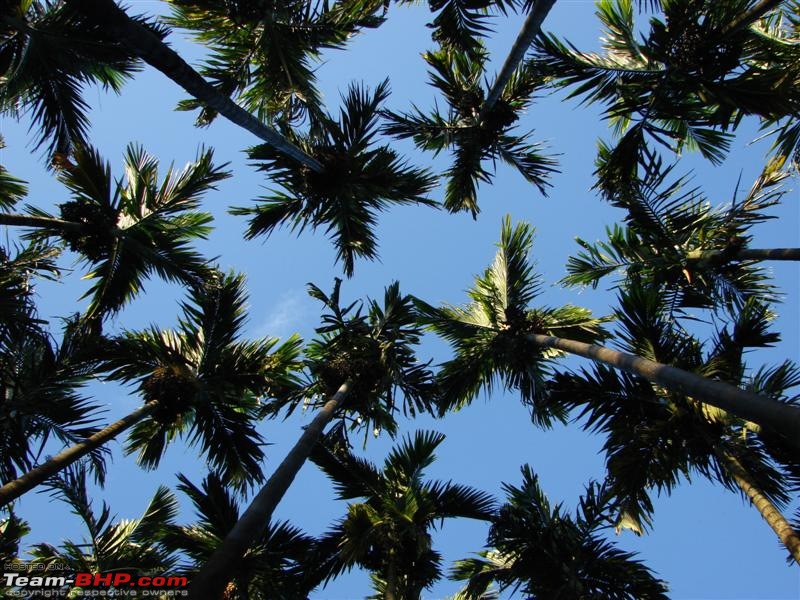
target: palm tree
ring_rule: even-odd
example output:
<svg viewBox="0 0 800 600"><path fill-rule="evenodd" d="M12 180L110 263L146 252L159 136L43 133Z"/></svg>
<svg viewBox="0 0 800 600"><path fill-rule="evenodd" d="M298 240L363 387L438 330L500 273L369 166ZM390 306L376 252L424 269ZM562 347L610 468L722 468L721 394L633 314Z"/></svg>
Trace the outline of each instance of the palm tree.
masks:
<svg viewBox="0 0 800 600"><path fill-rule="evenodd" d="M664 14L650 17L650 31L638 42L631 0L609 0L598 3L598 15L605 26L602 54L583 52L551 35L538 38L535 63L542 73L553 77L554 85L572 87L572 96L584 95L584 102L606 105L605 115L618 134L623 134L615 148L600 147L607 159L599 172L599 188L613 194L616 182L634 180L637 163L645 152L645 135L677 151L697 150L714 163L720 162L729 149L733 131L744 116L751 115L774 122L797 114L800 102L796 89L797 63L800 56L795 33L790 28L770 26L769 12L777 10L778 3L737 0L725 3L689 0L657 4Z"/></svg>
<svg viewBox="0 0 800 600"><path fill-rule="evenodd" d="M544 194L547 176L555 170L555 161L540 154L541 145L528 143L531 132L521 136L509 135L510 130L530 103L533 92L545 82L521 63L556 0L541 0L523 3L530 12L498 75L489 89L485 91L481 81L487 56L479 39L487 29L479 12L493 6L505 14L507 8L515 8L515 2L462 2L451 0L442 4L442 11L431 26L437 28L434 37L440 43L441 51L426 54L425 58L435 71L430 74L432 85L444 95L450 108L446 118L436 109L428 116L415 107L412 113L386 113L391 123L383 128L385 132L400 138L412 138L419 148L437 153L451 147L455 155L454 165L446 174L449 178L445 194L445 207L452 212L469 210L475 218L479 211L476 186L480 182L491 182L492 174L482 168L482 161L501 159L515 168Z"/></svg>
<svg viewBox="0 0 800 600"><path fill-rule="evenodd" d="M480 553L479 557L459 561L453 572L453 579L469 581L459 598L474 600L482 599L492 583L497 583L501 591L511 589L512 594L519 589L527 598L538 599L562 598L567 599L602 598L617 600L667 599L666 585L661 581L631 553L620 550L602 536L602 530L608 527L608 518L605 510L603 489L593 485L588 487L574 518L565 512L561 504L552 506L540 487L536 476L526 464L522 469L523 481L520 487L504 484L509 499L501 508L489 531L488 544L492 549Z"/></svg>
<svg viewBox="0 0 800 600"><path fill-rule="evenodd" d="M200 150L197 159L178 174L170 167L162 182L158 181L158 161L139 147L130 145L125 154L126 181L114 182L108 165L93 148L77 148L74 153L74 163L68 159L63 164L58 178L71 192L73 199L60 205L60 218L30 206L25 215L0 213L0 223L35 228L29 236L35 239L59 238L91 268L88 277L96 281L85 295L91 297L86 317L98 320L107 313L117 311L142 289L144 280L154 273L165 279L191 285L197 284L208 271L206 260L188 245L195 238L204 239L209 232L210 214L198 211L202 195L230 175L224 168L213 165L213 150Z"/></svg>
<svg viewBox="0 0 800 600"><path fill-rule="evenodd" d="M228 599L243 598L263 599L276 598L305 598L321 580L321 576L313 577L314 565L309 562L316 547L316 540L286 523L270 524L266 525L236 567L224 597ZM199 488L181 474L178 489L188 496L194 506L198 521L193 524L184 526L170 525L160 542L174 554L188 557L188 562L177 565L178 572L191 577L209 558L238 520L239 506L235 496L231 494L230 488L214 473L207 476Z"/></svg>
<svg viewBox="0 0 800 600"><path fill-rule="evenodd" d="M59 477L51 479L49 483L54 496L64 501L83 522L89 535L87 543L78 543L67 539L58 547L45 543L35 544L29 552L33 559L32 564L60 565L61 571L100 573L121 571L139 574L152 571L163 572L169 571L174 564L174 558L157 543L179 512L177 500L167 487L160 486L140 518L116 521L105 501L99 515L94 511L86 486L85 470L71 467Z"/></svg>
<svg viewBox="0 0 800 600"><path fill-rule="evenodd" d="M296 0L255 4L249 1L207 0L170 0L173 11L170 24L193 31L196 39L212 52L199 72L221 92L236 99L237 103L263 121L289 124L309 112L312 116L321 113L321 100L312 63L319 60L322 49L343 49L348 40L364 28L374 28L383 23L384 18L377 14L384 2L377 0L339 0L331 5L326 2L309 3ZM198 117L198 123L206 125L217 115L205 107ZM187 100L178 105L185 110L201 107L202 102Z"/></svg>
<svg viewBox="0 0 800 600"><path fill-rule="evenodd" d="M123 84L138 68L136 56L119 45L104 26L87 18L67 3L50 0L9 0L0 11L0 79L0 111L17 116L28 113L40 131L36 148L46 145L49 155L67 154L77 146L85 144L88 127L88 106L82 95L84 86L95 83L119 93ZM136 18L135 23L155 39L162 40L167 31L152 21Z"/></svg>
<svg viewBox="0 0 800 600"><path fill-rule="evenodd" d="M517 68L504 84L499 98L491 105L485 101L487 93L482 82L486 57L482 54L472 57L466 53L445 49L426 53L424 57L431 67L430 82L446 99L448 106L447 114L442 114L437 107L428 115L416 107L409 113L384 112L389 122L382 130L386 133L401 139L411 138L418 148L437 154L445 149L452 150L454 157L453 165L445 174L448 179L445 190L445 208L452 212L470 211L474 218L479 211L476 188L479 182L490 183L493 174L482 166L485 161L502 160L517 169L527 180L535 185L544 193L548 175L556 170L554 160L541 154L542 146L529 141L530 133L519 135L512 131L521 114L530 104L533 92L545 82L537 73L524 65Z"/></svg>
<svg viewBox="0 0 800 600"><path fill-rule="evenodd" d="M310 286L310 294L323 302L331 312L323 316L323 326L316 331L323 336L309 345L306 354L312 380L306 393L311 399L327 398L320 408L320 402L311 402L320 409L305 430L211 558L192 580L190 592L194 597L217 598L229 580L233 568L253 544L303 465L328 424L335 418L376 434L383 429L393 435L396 430L395 415L398 393L402 395L403 411L411 415L431 411L436 389L428 365L417 361L414 350L421 333L410 296L401 296L398 283L391 284L385 291L383 306L371 300L365 315L356 302L344 308L340 305L340 280L336 279L333 292L328 296L315 286ZM301 400L296 399L287 406L289 411L294 410Z"/></svg>
<svg viewBox="0 0 800 600"><path fill-rule="evenodd" d="M549 333L589 341L601 340L606 335L602 328L603 320L592 318L589 310L570 305L556 308L529 309L528 305L540 292L541 282L526 259L533 240L533 230L528 224L520 224L512 228L510 218L506 218L502 225L499 249L492 264L476 281L474 288L468 292L472 303L464 308L447 306L439 310L417 299L422 321L454 345L457 357L442 364L437 377L441 389L440 414L467 406L482 389L490 393L498 382L506 389L519 392L522 402L531 408L533 421L546 426L554 419L562 419L565 415L552 412L544 397L546 383L551 373L551 362L560 354L544 348L540 350L524 338L525 331L541 328Z"/></svg>
<svg viewBox="0 0 800 600"><path fill-rule="evenodd" d="M627 211L624 226L616 225L607 229L608 241L591 244L578 238L582 251L567 263L568 276L563 281L569 285L597 285L601 277L618 272L641 285L653 286L669 295L675 307L715 307L721 304L730 308L753 296L769 299L774 293L757 261L765 260L800 260L800 249L767 249L751 248L750 227L771 218L765 211L779 203L785 191L779 185L789 175L773 162L763 172L743 199L723 208L713 208L698 188L686 190L687 177L669 178L674 166L663 168L661 159L655 158L645 166L643 176L631 185L618 188L611 203Z"/></svg>
<svg viewBox="0 0 800 600"><path fill-rule="evenodd" d="M795 439L800 431L800 409L777 400L646 358L586 342L603 337L599 320L590 318L590 311L570 306L554 309L529 309L527 304L536 297L538 282L527 259L532 243L532 231L529 225L522 223L513 228L508 217L503 224L498 253L493 264L476 281L475 287L469 292L472 302L466 307L433 307L423 302L418 303L422 322L451 343L455 350L455 357L443 365L440 372L443 410L464 405L482 388L491 389L493 380L500 377L508 387L523 390L523 401L534 400L534 417L553 415L553 407L535 403L536 397L542 398L549 361L568 352L628 372L673 391L688 395L781 434L787 442ZM563 332L573 338L562 338Z"/></svg>
<svg viewBox="0 0 800 600"><path fill-rule="evenodd" d="M377 126L381 105L389 95L388 81L383 81L372 94L362 87L352 85L344 98L338 122L328 115L317 118L307 134L288 132L288 138L320 162L323 167L318 172L312 171L265 144L249 150L250 158L260 162L260 169L269 173L271 181L281 186L283 190L263 199L257 206L233 209L233 214L252 215L246 236L250 239L260 235L268 235L279 225L286 224L295 229L323 227L333 240L346 274L352 276L356 257L377 259L377 240L372 230L376 222L375 213L395 204L413 204L436 205L425 196L434 186L435 180L427 171L408 166L390 145L376 146Z"/></svg>
<svg viewBox="0 0 800 600"><path fill-rule="evenodd" d="M629 528L639 534L650 524L653 507L649 494L652 489L669 493L684 478L696 472L748 496L796 559L800 557L800 539L779 512L791 498L790 482L800 466L793 452L775 452L780 442L755 425L680 393L676 393L597 364L591 372L559 373L551 384L549 399L567 409L578 408L587 428L604 434L609 494L615 498L618 529ZM800 370L788 363L773 369L762 369L747 382L743 354L747 349L770 346L780 338L768 330L773 313L753 299L746 302L734 322L719 330L706 353L699 341L686 333L670 315L667 299L650 289L633 288L622 295L617 315L622 330L620 336L625 349L658 361L671 363L704 376L737 383L745 382L749 388L797 407L797 399L786 398L785 390L800 383Z"/></svg>
<svg viewBox="0 0 800 600"><path fill-rule="evenodd" d="M56 440L62 444L74 444L98 432L98 406L83 395L81 389L95 374L99 362L92 343L75 323L67 323L59 344L37 322L35 310L30 305L14 317L20 322L0 328L0 476L3 482L14 481L20 474L35 468L50 440ZM100 450L92 449L87 453L96 478L102 482L105 473L104 456Z"/></svg>
<svg viewBox="0 0 800 600"><path fill-rule="evenodd" d="M436 432L417 431L413 436L409 436L390 452L381 469L355 455L343 444L334 445L328 441L315 447L310 459L321 468L332 481L340 500L364 499L349 504L346 515L319 541L322 548L335 548L335 555L329 563L328 578L354 566L360 566L371 571L377 598L388 600L419 600L424 589L429 589L441 576L441 555L433 548L430 530L445 519L468 518L488 521L494 516L495 504L491 496L475 489L449 482L423 480L425 470L435 459L435 450L446 437Z"/></svg>
<svg viewBox="0 0 800 600"><path fill-rule="evenodd" d="M104 354L103 369L109 372L107 379L126 382L136 381L145 403L133 412L0 488L0 502L4 504L26 492L126 430L132 428L126 449L127 453L138 452L138 463L146 468L156 468L169 442L181 435L199 447L228 484L240 489L262 479L263 441L252 423L262 412L259 396L291 394L297 385L293 371L298 368L299 339L292 337L279 346L275 337L246 342L238 339L244 324L246 299L242 275L218 276L191 290L191 304L185 303L177 331L163 330L155 326L141 332L128 332L111 341Z"/></svg>
<svg viewBox="0 0 800 600"><path fill-rule="evenodd" d="M211 110L222 115L235 124L249 131L287 156L315 171L322 169L320 164L288 141L279 133L239 106L212 84L208 82L163 41L163 35L157 35L142 25L139 19L129 17L113 0L63 0L66 5L112 37L117 43L163 73Z"/></svg>

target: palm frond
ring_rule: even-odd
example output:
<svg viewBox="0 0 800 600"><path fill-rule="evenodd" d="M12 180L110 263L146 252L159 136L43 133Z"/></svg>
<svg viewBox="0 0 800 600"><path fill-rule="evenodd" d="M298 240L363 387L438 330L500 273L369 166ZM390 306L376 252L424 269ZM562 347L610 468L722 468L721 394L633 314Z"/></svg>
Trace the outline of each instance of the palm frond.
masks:
<svg viewBox="0 0 800 600"><path fill-rule="evenodd" d="M366 496L377 492L382 484L380 472L375 465L345 449L338 448L332 444L332 440L329 438L315 446L310 458L328 477L333 483L338 499L349 500Z"/></svg>
<svg viewBox="0 0 800 600"><path fill-rule="evenodd" d="M603 104L605 117L622 137L613 151L606 150L599 176L599 188L611 192L615 180L628 180L646 149L646 138L679 153L683 150L698 150L715 165L727 155L734 131L746 115L757 115L772 126L796 111L800 99L788 82L796 77L786 73L785 64L795 64L799 55L795 35L784 29L770 28L768 18L758 25L733 26L752 6L748 0L719 4L700 2L649 3L651 8L661 5L662 13L651 17L649 30L638 40L631 0L599 1L597 13L605 28L601 53L583 52L551 35L540 36L533 60L534 67L552 78L551 85L571 88L570 97L583 96L583 102ZM791 132L785 128L778 142L783 148L784 157L791 144Z"/></svg>
<svg viewBox="0 0 800 600"><path fill-rule="evenodd" d="M307 116L314 118L321 113L321 97L317 88L315 71L323 50L344 48L349 40L364 29L378 28L385 19L380 13L384 3L377 0L338 0L332 3L271 2L261 10L220 1L171 0L173 12L168 22L173 25L191 31L196 39L211 50L199 72L223 93L232 97L248 111L255 114L263 121L292 124ZM207 125L217 116L213 110L194 100L184 100L178 105L181 110L202 109L198 117L198 125Z"/></svg>
<svg viewBox="0 0 800 600"><path fill-rule="evenodd" d="M30 528L25 520L19 517L11 509L6 517L0 520L0 559L6 562L10 563L18 559L19 551L19 545L22 538L30 532Z"/></svg>
<svg viewBox="0 0 800 600"><path fill-rule="evenodd" d="M18 202L28 194L27 182L26 182L11 175L4 167L0 166L0 210L6 211L13 207ZM5 148L5 143L0 135L0 149Z"/></svg>
<svg viewBox="0 0 800 600"><path fill-rule="evenodd" d="M480 39L490 31L487 22L489 18L487 9L496 3L491 0L430 0L429 4L432 12L438 12L429 26L433 30L432 39L442 47L465 53L472 57L482 57L486 52ZM499 7L504 10L503 3L499 2Z"/></svg>
<svg viewBox="0 0 800 600"><path fill-rule="evenodd" d="M625 183L618 181L609 199L614 205L626 210L625 225L607 228L607 240L590 244L578 238L583 250L569 260L567 268L569 275L562 281L570 285L596 285L603 276L618 273L625 276L617 280L623 286L650 285L672 295L675 307L740 307L751 296L767 301L774 298L774 291L763 269L754 261L739 259L738 255L752 239L750 228L770 218L767 210L779 202L784 192L781 185L787 175L774 160L769 163L747 194L741 199L734 198L730 204L714 207L699 188L687 188L688 176L670 177L675 165L665 167L659 157L652 155L640 165L642 173L636 180Z"/></svg>
<svg viewBox="0 0 800 600"><path fill-rule="evenodd" d="M490 520L495 516L497 507L494 497L487 493L464 485L447 482L436 482L426 484L426 492L436 506L439 513L444 516L452 516L482 520Z"/></svg>

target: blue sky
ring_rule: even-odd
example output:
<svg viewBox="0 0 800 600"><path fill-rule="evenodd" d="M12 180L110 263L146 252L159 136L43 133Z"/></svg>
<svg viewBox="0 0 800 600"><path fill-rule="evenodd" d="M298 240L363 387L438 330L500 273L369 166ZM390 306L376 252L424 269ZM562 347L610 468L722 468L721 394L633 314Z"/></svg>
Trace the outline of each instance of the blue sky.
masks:
<svg viewBox="0 0 800 600"><path fill-rule="evenodd" d="M503 215L533 223L538 231L533 253L547 286L541 300L543 304L572 303L587 306L599 314L608 314L614 296L601 290L578 292L553 286L564 274L567 257L576 250L575 236L595 241L620 215L590 192L596 141L610 136L595 107L582 107L558 94L537 100L521 123L559 155L560 169L547 199L512 170L499 165L494 183L480 189L481 214L477 220L421 207L402 207L379 216L380 262L357 262L355 277L343 284L346 297L380 296L384 287L397 278L403 290L435 303L462 303L473 278L492 259ZM245 219L226 214L227 206L245 204L265 193L271 182L248 165L242 150L257 142L252 136L220 119L209 129L194 129L192 114L171 111L183 93L159 73L147 68L116 97L91 89L85 97L93 107L91 140L117 168L126 144L137 141L167 164L174 161L178 167L193 159L200 144L214 147L218 161L230 161L235 175L205 199L204 208L214 214L216 230L201 249L224 267L246 272L250 294L249 335L287 336L295 331L310 339L321 308L304 293L307 281L328 290L341 269L334 265L334 249L322 233L278 231L267 240L244 241ZM800 597L800 569L788 567L774 534L739 496L699 478L657 502L653 532L639 539L629 533L616 539L624 548L635 550L669 585L673 599L787 599ZM524 407L513 394L496 393L441 421L425 417L401 424L402 435L417 429L435 429L448 435L428 476L469 484L500 496L501 482L520 483L519 465L530 463L551 499L573 507L588 480L603 476L602 441L573 426L544 431L534 428ZM434 97L420 53L432 47L425 24L431 17L425 6L392 6L385 26L355 37L346 52L328 52L317 73L329 110L338 112L339 94L353 80L374 86L388 76L394 92L387 105L396 111L430 104ZM96 492L97 505L104 498L120 517L138 517L159 483L174 487L174 474L180 471L199 483L205 467L195 450L174 444L157 472L143 472L114 444L114 461L105 490ZM728 160L718 169L692 155L682 161L716 202L730 201L739 176L747 188L760 170L767 144L749 145L757 130L745 124ZM275 515L317 535L344 512L344 503L334 502L331 487L313 465L306 465ZM67 199L65 191L42 167L41 156L33 155L27 125L4 117L0 125L7 147L0 155L4 167L30 182L30 203L46 209ZM752 355L753 365L800 356L798 309L800 266L773 265L776 280L786 296L776 327L784 337L779 347ZM116 318L111 327L134 329L152 323L174 325L182 290L151 280L142 296ZM34 526L28 543L82 536L77 519L42 494L27 494L18 510ZM543 27L589 49L596 47L599 30L592 2L558 1ZM754 247L797 246L800 226L797 191L787 195L776 219L756 228ZM486 525L466 521L448 523L436 536L436 546L448 562L483 549ZM86 286L77 270L62 285L40 284L41 315L52 319L77 309L76 300ZM278 463L311 417L297 414L288 420L265 422L260 428L269 443L267 473ZM363 598L370 593L367 574L355 570L312 596L321 599ZM141 402L115 385L97 383L90 390L106 408L109 421L130 411ZM519 15L495 21L496 33L487 43L496 67L502 62L523 20ZM391 142L415 163L443 170L447 156L433 160L406 143ZM392 441L385 436L369 441L365 455L380 463ZM447 358L446 348L437 339L428 339L420 354L438 361ZM441 598L457 590L455 582L441 581L425 598ZM170 40L185 57L197 58L199 51L175 35ZM129 1L134 12L162 11L160 2ZM182 523L191 521L190 511L182 512ZM439 187L432 197L442 199Z"/></svg>

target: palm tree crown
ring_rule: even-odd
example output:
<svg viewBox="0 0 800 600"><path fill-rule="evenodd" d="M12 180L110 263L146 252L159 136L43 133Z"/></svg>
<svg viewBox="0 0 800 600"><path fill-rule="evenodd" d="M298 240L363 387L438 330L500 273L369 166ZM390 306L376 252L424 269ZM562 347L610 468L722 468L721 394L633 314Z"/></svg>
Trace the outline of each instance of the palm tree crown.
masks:
<svg viewBox="0 0 800 600"><path fill-rule="evenodd" d="M248 238L269 233L279 225L286 224L298 229L324 227L333 240L346 274L352 276L356 257L377 258L377 241L372 230L376 222L376 213L394 204L436 204L425 196L436 181L426 170L409 167L389 145L375 147L379 107L389 95L388 81L383 81L372 94L358 86L351 86L343 100L344 104L338 122L329 116L322 116L315 120L307 134L289 132L288 138L323 165L321 171L315 172L265 144L251 149L250 158L261 162L260 168L285 190L266 198L255 207L233 209L234 214L253 215L247 233Z"/></svg>
<svg viewBox="0 0 800 600"><path fill-rule="evenodd" d="M385 113L390 121L382 131L399 138L411 138L419 148L437 153L451 148L454 158L453 166L445 173L447 177L444 206L451 212L470 211L474 217L479 211L477 200L477 183L492 181L492 173L483 168L484 161L502 160L518 170L528 181L534 184L544 193L547 176L556 170L554 160L541 154L541 145L529 141L530 133L519 135L512 132L514 126L531 101L533 92L542 85L544 80L524 65L517 68L505 86L499 99L488 111L483 111L487 92L481 80L484 76L486 58L483 54L473 57L463 52L441 50L424 54L425 59L433 69L430 74L431 83L444 97L448 106L447 114L441 114L437 108L429 115L415 107L412 113Z"/></svg>
<svg viewBox="0 0 800 600"><path fill-rule="evenodd" d="M533 419L543 425L564 416L558 412L553 413L543 400L552 360L561 355L559 351L538 347L525 337L532 333L541 333L592 342L603 338L602 320L592 318L589 310L574 306L531 308L530 304L540 292L540 280L527 259L533 240L533 229L525 222L512 227L509 217L503 223L499 248L492 265L476 278L474 287L468 292L471 302L465 307L447 306L436 308L418 300L421 320L454 346L455 357L442 365L438 377L442 390L441 410L464 407L483 389L489 391L498 380L505 387L519 392L523 402L531 407Z"/></svg>
<svg viewBox="0 0 800 600"><path fill-rule="evenodd" d="M311 295L325 304L329 312L323 316L322 326L316 330L321 336L308 344L305 354L310 380L305 393L313 397L330 398L346 380L353 384L343 403L337 410L337 416L351 423L352 427L374 432L386 431L393 436L397 429L396 412L402 407L403 413L413 416L419 413L432 412L436 399L437 387L428 364L417 359L415 346L419 343L422 331L415 321L417 316L411 296L401 294L399 284L395 282L386 288L382 304L370 299L365 312L358 302L341 307L340 292L341 280L336 279L333 291L329 296L313 285L309 285ZM296 400L288 409L293 410Z"/></svg>
<svg viewBox="0 0 800 600"><path fill-rule="evenodd" d="M604 433L609 494L615 498L617 528L630 528L640 535L650 523L653 507L650 490L669 493L682 479L697 473L738 491L732 466L745 471L763 494L779 507L789 502L797 465L795 455L773 432L681 393L671 391L601 365L595 365L591 371L557 374L551 385L550 400L569 409L578 408L586 419L585 428ZM745 385L750 389L796 405L798 400L787 396L786 391L798 383L797 367L787 362L777 368L759 370L747 376L743 357L747 349L771 346L780 337L769 329L772 313L754 299L747 301L731 323L718 331L707 350L670 315L668 299L649 288L633 288L621 294L617 317L620 328L619 338L625 350L662 362L674 364L707 377Z"/></svg>
<svg viewBox="0 0 800 600"><path fill-rule="evenodd" d="M588 488L574 518L566 513L561 505L552 506L540 487L536 476L526 464L522 469L523 482L520 487L504 484L508 499L493 522L487 540L492 549L481 553L479 558L465 559L456 564L453 574L455 579L468 579L469 583L459 598L466 600L479 600L493 582L498 584L501 590L520 590L530 599L564 598L569 599L607 598L617 600L666 600L666 586L631 553L620 550L602 536L602 530L609 526L604 508L605 494L603 488L593 485Z"/></svg>
<svg viewBox="0 0 800 600"><path fill-rule="evenodd" d="M761 20L777 3L758 3L754 0L738 0L727 2L684 0L659 3L664 15L650 17L650 31L639 42L634 21L632 0L602 0L598 5L598 16L605 26L602 54L582 52L551 35L540 37L535 62L544 74L552 76L556 85L573 87L572 96L584 95L586 102L601 102L607 107L605 114L617 132L624 135L613 150L606 148L608 159L599 172L601 189L612 190L619 179L630 180L645 150L645 135L679 152L683 149L698 150L711 161L719 164L729 149L733 130L745 115L754 115L775 123L797 113L800 103L796 85L800 55L796 31L788 24L775 23L780 14Z"/></svg>
<svg viewBox="0 0 800 600"><path fill-rule="evenodd" d="M163 330L155 326L140 332L127 332L115 339L105 363L109 379L127 382L137 381L139 391L146 402L158 401L158 406L150 417L136 424L132 430L127 448L127 452L138 452L139 463L151 469L157 466L169 442L179 435L187 436L191 442L199 445L211 464L228 484L239 487L262 480L263 440L253 424L262 411L261 396L273 397L292 392L297 387L294 372L299 366L300 339L293 337L280 345L274 337L245 342L238 339L244 324L246 299L243 276L218 274L202 285L191 290L191 303L183 303L183 316L176 330Z"/></svg>
<svg viewBox="0 0 800 600"><path fill-rule="evenodd" d="M380 598L412 600L420 598L421 593L441 577L441 556L433 548L430 530L445 519L457 517L488 520L494 516L494 500L484 492L449 482L423 481L424 471L435 459L434 451L446 439L443 434L419 431L404 440L390 452L381 469L351 453L344 443L332 443L335 437L329 436L326 444L319 444L310 458L332 479L339 498L345 500L364 499L348 506L347 514L319 543L324 548L336 548L336 553L331 560L329 576L358 565L370 570Z"/></svg>
<svg viewBox="0 0 800 600"><path fill-rule="evenodd" d="M61 237L92 269L88 277L96 281L86 293L91 299L87 314L93 317L118 310L141 290L145 279L154 274L171 281L196 285L208 271L205 259L189 246L190 240L205 238L210 231L211 215L197 210L203 194L230 175L224 169L213 164L213 150L200 150L196 161L177 174L170 168L161 183L158 179L158 161L139 147L130 145L125 155L125 182L113 183L109 166L93 148L78 148L74 153L75 162L66 161L58 177L71 192L74 199L60 205L61 220L39 209L29 208L28 212L44 221L31 236L35 238Z"/></svg>
<svg viewBox="0 0 800 600"><path fill-rule="evenodd" d="M699 189L685 189L687 177L669 179L674 167L663 167L660 159L654 158L637 181L628 186L618 186L611 203L626 210L625 224L607 228L608 241L591 244L578 238L582 251L567 262L568 275L563 282L572 285L597 285L602 277L620 271L631 281L659 289L670 296L674 307L733 307L752 295L768 300L773 293L765 273L754 261L741 259L738 252L747 248L752 239L749 228L770 218L766 211L778 203L785 192L779 185L789 176L773 163L761 174L745 197L723 208L713 208Z"/></svg>

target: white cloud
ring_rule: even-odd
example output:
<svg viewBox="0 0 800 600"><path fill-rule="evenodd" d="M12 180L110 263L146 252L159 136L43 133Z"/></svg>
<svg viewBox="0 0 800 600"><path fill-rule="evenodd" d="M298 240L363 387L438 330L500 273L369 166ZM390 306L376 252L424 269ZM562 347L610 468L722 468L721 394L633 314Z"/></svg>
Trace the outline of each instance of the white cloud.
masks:
<svg viewBox="0 0 800 600"><path fill-rule="evenodd" d="M313 331L315 324L313 317L313 313L310 309L310 300L305 290L294 289L283 293L275 305L267 311L267 316L257 328L257 336L272 336L284 338L296 332L303 334Z"/></svg>

